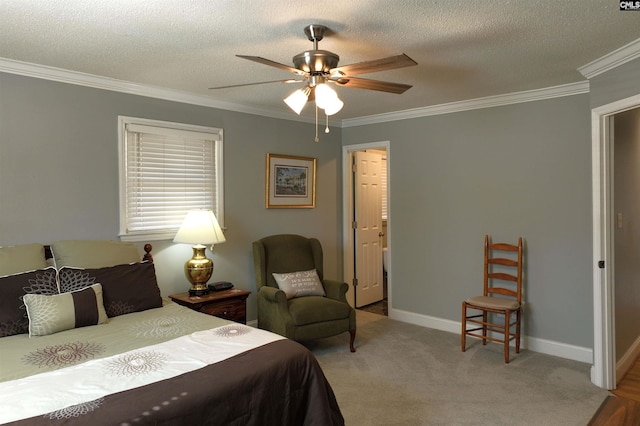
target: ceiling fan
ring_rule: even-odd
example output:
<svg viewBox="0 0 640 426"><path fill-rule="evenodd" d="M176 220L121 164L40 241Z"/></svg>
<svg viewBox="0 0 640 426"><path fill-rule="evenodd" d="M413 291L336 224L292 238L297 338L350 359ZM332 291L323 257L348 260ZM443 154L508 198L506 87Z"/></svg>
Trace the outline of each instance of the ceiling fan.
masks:
<svg viewBox="0 0 640 426"><path fill-rule="evenodd" d="M399 94L404 93L411 85L359 78L357 75L417 65L415 61L405 54L401 54L380 59L361 62L343 66L338 66L339 56L332 52L318 49L318 42L323 39L327 26L312 24L304 28L304 32L309 40L313 42L313 49L305 51L293 57L293 67L257 56L237 55L235 56L293 73L302 79L289 79L215 87L209 89L219 89L279 82L286 83L294 83L303 82L307 84L301 89L297 90L284 100L291 109L299 115L308 101L315 101L317 107L323 109L327 116L337 113L343 107L343 102L338 98L337 93L327 84Z"/></svg>

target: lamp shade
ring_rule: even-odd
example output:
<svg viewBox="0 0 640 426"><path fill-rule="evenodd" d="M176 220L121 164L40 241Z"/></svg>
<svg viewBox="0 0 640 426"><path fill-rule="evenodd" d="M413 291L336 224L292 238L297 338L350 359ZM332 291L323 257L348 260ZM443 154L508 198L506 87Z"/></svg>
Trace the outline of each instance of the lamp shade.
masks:
<svg viewBox="0 0 640 426"><path fill-rule="evenodd" d="M211 210L189 210L173 241L177 243L185 243L194 244L211 245L225 242L226 240L221 228L214 214Z"/></svg>

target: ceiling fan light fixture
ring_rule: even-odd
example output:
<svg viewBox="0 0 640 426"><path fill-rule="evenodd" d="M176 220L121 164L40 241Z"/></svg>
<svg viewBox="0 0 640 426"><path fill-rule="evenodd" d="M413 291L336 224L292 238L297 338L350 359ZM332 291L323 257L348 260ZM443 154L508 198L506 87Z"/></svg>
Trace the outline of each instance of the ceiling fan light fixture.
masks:
<svg viewBox="0 0 640 426"><path fill-rule="evenodd" d="M338 99L337 93L325 83L320 84L316 85L314 90L315 94L315 100L318 107L324 109L328 106L335 102L336 99Z"/></svg>
<svg viewBox="0 0 640 426"><path fill-rule="evenodd" d="M340 111L343 107L344 105L343 101L341 101L336 95L336 98L332 100L331 101L329 105L325 106L324 110L326 115L329 116L333 115Z"/></svg>
<svg viewBox="0 0 640 426"><path fill-rule="evenodd" d="M296 90L283 100L295 113L299 115L306 104L311 90L307 85L304 88Z"/></svg>

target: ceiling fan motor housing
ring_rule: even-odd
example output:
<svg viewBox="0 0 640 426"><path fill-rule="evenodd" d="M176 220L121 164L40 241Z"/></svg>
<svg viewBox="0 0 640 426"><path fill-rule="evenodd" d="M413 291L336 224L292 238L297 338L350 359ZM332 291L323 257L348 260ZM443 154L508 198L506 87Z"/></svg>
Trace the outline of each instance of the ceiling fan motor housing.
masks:
<svg viewBox="0 0 640 426"><path fill-rule="evenodd" d="M333 52L322 50L309 50L301 53L293 57L293 61L294 67L312 75L323 74L329 74L330 70L337 67L339 60L339 56Z"/></svg>

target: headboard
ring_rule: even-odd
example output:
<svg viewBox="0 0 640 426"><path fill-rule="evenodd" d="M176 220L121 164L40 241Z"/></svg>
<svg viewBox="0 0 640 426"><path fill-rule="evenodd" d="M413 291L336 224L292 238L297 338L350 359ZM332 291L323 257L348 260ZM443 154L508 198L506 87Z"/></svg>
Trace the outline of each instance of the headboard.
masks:
<svg viewBox="0 0 640 426"><path fill-rule="evenodd" d="M145 261L153 262L153 257L151 253L152 249L152 245L148 243L144 245L144 249L145 253L143 256L142 260ZM53 254L51 250L51 246L49 245L44 245L45 253L45 258L47 259L51 259L53 258Z"/></svg>

